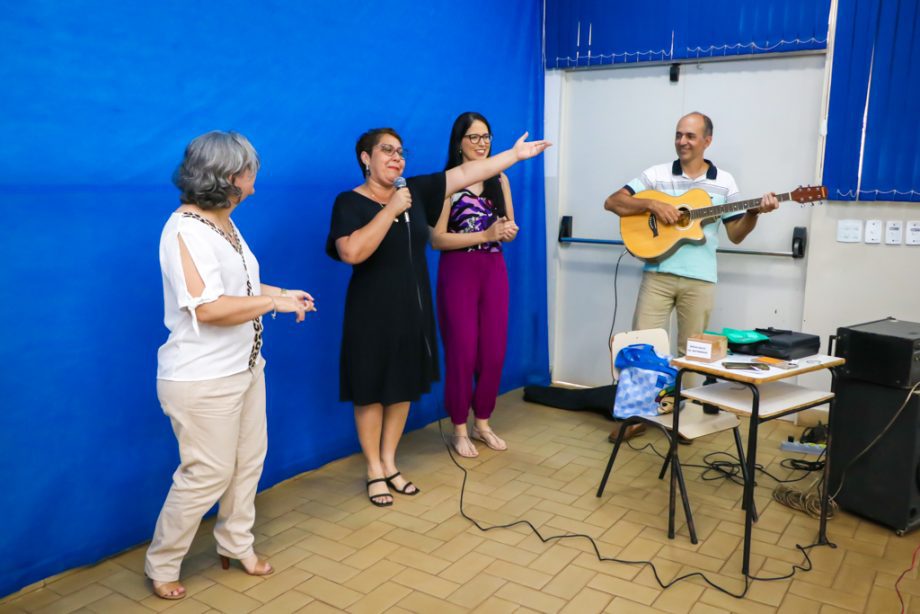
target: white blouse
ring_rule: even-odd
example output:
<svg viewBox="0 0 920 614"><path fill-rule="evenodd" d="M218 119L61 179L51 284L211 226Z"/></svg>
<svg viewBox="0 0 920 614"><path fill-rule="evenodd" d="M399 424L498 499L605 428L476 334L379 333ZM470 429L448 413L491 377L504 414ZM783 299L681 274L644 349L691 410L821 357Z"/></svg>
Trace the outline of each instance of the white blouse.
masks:
<svg viewBox="0 0 920 614"><path fill-rule="evenodd" d="M164 292L164 322L169 331L169 339L159 348L157 379L177 381L196 381L214 379L242 372L248 368L256 336L253 321L231 326L221 326L198 322L195 309L199 306L216 300L221 296L247 296L247 280L251 283L252 295L261 295L259 263L237 230L246 264L227 239L209 225L197 219L175 211L167 221L161 234L159 253ZM192 297L188 291L181 260L178 238L180 234L205 285L201 297ZM255 360L263 361L260 351Z"/></svg>

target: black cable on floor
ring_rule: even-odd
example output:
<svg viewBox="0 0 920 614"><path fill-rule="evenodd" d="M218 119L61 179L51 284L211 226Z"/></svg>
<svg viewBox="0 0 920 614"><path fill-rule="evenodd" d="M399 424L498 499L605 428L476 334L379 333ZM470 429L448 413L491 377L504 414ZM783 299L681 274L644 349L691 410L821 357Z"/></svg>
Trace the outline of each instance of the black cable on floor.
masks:
<svg viewBox="0 0 920 614"><path fill-rule="evenodd" d="M783 468L805 472L799 478L779 479L760 465L754 465L757 470L778 483L772 494L772 498L779 503L792 509L803 512L815 518L819 518L821 513L821 489L824 479L823 475L804 491L799 491L785 485L798 482L808 477L810 472L823 471L825 461L819 460L825 455L826 449L821 451L817 460L812 461L790 458L783 459L780 464ZM735 457L726 452L717 451L704 455L704 465L681 463L681 467L692 467L704 469L700 479L707 481L718 479L728 479L735 483L743 486L743 481L740 464ZM664 456L650 443L637 447L627 440L627 445L635 451L641 451L649 448L663 460ZM837 503L830 498L827 518L832 518L838 510ZM729 460L710 460L711 456L720 455L728 456ZM836 547L833 543L828 545Z"/></svg>
<svg viewBox="0 0 920 614"><path fill-rule="evenodd" d="M721 451L715 451L707 454L703 457L703 465L687 463L681 463L681 467L689 467L703 469L701 480L710 481L718 479L730 479L733 483L744 486L740 463L736 457L729 453ZM822 451L815 462L789 458L781 460L781 466L791 470L797 470L806 472L802 476L786 479L777 477L765 469L763 465L755 464L755 470L759 472L780 484L793 483L806 479L810 472L823 470L824 462L820 460L826 451ZM635 446L631 441L626 441L627 445L635 451L642 451L649 448L663 460L665 456L655 448L653 444L647 443L640 447ZM712 460L712 457L721 456L729 457L726 459Z"/></svg>
<svg viewBox="0 0 920 614"><path fill-rule="evenodd" d="M438 425L441 438L454 465L462 471L463 477L460 493L460 515L469 521L481 531L486 532L497 529L509 529L519 525L527 526L544 543L569 539L584 539L590 543L598 560L616 562L624 564L646 566L651 569L656 582L664 590L677 583L694 577L698 577L715 589L734 598L741 599L746 596L752 581L777 581L792 578L797 571L810 571L813 567L808 551L821 544L815 543L804 547L796 543L796 548L803 553L805 566L795 564L787 575L772 577L761 577L744 574L744 589L739 593L733 592L712 581L703 572L692 572L673 578L669 583L662 580L653 562L649 560L630 560L603 556L594 538L586 534L569 533L569 534L545 536L528 520L520 520L500 525L484 526L465 512L464 501L468 472L455 458L450 444L445 437L442 425L442 419L438 419Z"/></svg>

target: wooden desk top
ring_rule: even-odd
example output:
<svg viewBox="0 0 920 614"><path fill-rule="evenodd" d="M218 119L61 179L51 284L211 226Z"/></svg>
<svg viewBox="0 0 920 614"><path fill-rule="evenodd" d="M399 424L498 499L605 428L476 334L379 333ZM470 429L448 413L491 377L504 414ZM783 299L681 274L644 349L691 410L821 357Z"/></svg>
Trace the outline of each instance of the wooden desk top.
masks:
<svg viewBox="0 0 920 614"><path fill-rule="evenodd" d="M789 369L781 369L773 366L764 371L728 369L722 366L722 362L752 362L755 356L735 354L721 360L709 363L688 359L684 357L671 359L671 365L679 369L689 369L714 376L719 378L758 385L812 372L839 366L846 362L843 358L818 354L797 359L789 362L796 363L796 367Z"/></svg>

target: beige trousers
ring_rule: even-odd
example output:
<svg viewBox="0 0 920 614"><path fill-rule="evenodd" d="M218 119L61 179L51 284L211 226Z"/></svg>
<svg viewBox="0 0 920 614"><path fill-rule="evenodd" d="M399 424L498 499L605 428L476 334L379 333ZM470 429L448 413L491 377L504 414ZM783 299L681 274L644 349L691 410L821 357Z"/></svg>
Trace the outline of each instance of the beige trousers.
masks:
<svg viewBox="0 0 920 614"><path fill-rule="evenodd" d="M644 272L639 292L633 323L633 330L640 330L654 328L663 328L669 331L671 313L676 307L678 328L678 350L680 356L686 354L686 343L689 336L703 332L708 324L714 301L715 287L714 283L664 273Z"/></svg>
<svg viewBox="0 0 920 614"><path fill-rule="evenodd" d="M150 579L162 582L178 580L182 560L188 551L204 514L218 501L219 507L214 533L219 554L238 559L252 557L254 537L251 531L255 518L254 500L267 449L264 367L264 361L255 367L234 375L213 380L190 382L157 380L157 394L164 412L170 419L179 444L180 464L173 476L173 482L157 521L153 538L146 555L145 572Z"/></svg>

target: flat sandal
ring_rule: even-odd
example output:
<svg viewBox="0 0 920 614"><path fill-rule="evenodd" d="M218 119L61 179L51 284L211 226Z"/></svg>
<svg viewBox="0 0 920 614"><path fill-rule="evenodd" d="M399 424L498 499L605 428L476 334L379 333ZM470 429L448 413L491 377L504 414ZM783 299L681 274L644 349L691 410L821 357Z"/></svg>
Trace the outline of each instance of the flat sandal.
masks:
<svg viewBox="0 0 920 614"><path fill-rule="evenodd" d="M474 458L478 457L479 453L475 446L468 435L452 435L451 444L457 454L464 458ZM473 453L466 454L460 449L459 442L466 439Z"/></svg>
<svg viewBox="0 0 920 614"><path fill-rule="evenodd" d="M410 481L407 481L403 488L399 489L393 482L395 478L401 475L399 471L388 477L384 478L389 488L391 488L401 495L416 496L421 490ZM415 489L412 491L407 491L411 487Z"/></svg>
<svg viewBox="0 0 920 614"><path fill-rule="evenodd" d="M502 451L507 450L507 443L490 429L484 431L475 427L475 426L471 428L470 437L486 444L491 449L498 451ZM490 440L490 439L499 441L505 447L501 447L496 443Z"/></svg>
<svg viewBox="0 0 920 614"><path fill-rule="evenodd" d="M372 496L368 490L368 498L373 505L379 507L385 507L392 506L394 501L391 493L387 492L373 495ZM387 483L389 485L388 479L386 478L367 479L367 485L368 489L372 484L383 482ZM374 499L382 497L390 497L389 501L380 502Z"/></svg>

